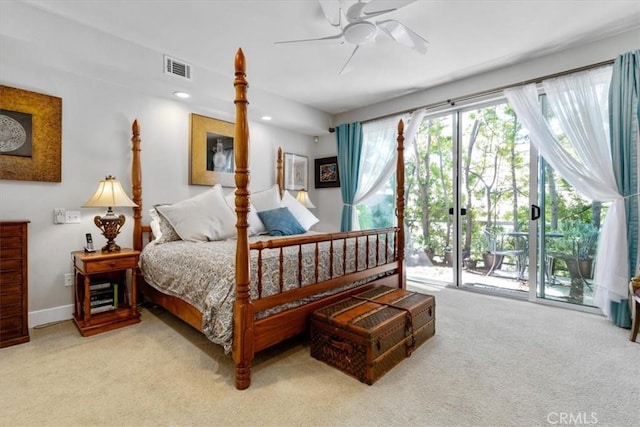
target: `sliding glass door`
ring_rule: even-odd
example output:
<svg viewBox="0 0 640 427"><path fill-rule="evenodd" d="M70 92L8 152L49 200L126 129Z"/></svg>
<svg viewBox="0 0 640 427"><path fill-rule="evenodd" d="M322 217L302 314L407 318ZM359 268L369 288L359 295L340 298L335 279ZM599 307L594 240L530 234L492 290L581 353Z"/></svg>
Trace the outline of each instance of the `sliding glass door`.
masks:
<svg viewBox="0 0 640 427"><path fill-rule="evenodd" d="M529 183L530 179L529 156L529 141L523 133L513 110L507 103L500 102L460 111L460 143L458 168L460 203L460 238L459 245L463 259L460 284L523 292L528 292L529 202Z"/></svg>
<svg viewBox="0 0 640 427"><path fill-rule="evenodd" d="M536 296L548 300L567 302L580 305L592 306L596 284L594 278L596 247L600 226L607 209L600 203L591 201L578 193L542 159L540 170L540 180L542 207L539 224L542 231L540 238L540 259L542 260Z"/></svg>
<svg viewBox="0 0 640 427"><path fill-rule="evenodd" d="M511 108L502 102L425 117L419 129L415 142L406 156L407 231L408 241L407 255L408 277L422 281L526 292L528 288L528 268L529 142L521 134L519 125Z"/></svg>
<svg viewBox="0 0 640 427"><path fill-rule="evenodd" d="M584 198L553 170L537 153L511 106L504 99L425 116L421 121L415 140L406 143L405 160L405 223L407 276L410 280L438 285L448 285L514 295L534 301L549 301L591 306L596 286L594 280L595 252L599 229L607 207ZM358 208L361 228L392 225L382 221L393 217L393 183Z"/></svg>
<svg viewBox="0 0 640 427"><path fill-rule="evenodd" d="M454 141L457 115L453 113L425 117L420 125L414 144L408 144L405 156L405 185L406 207L405 211L407 252L407 274L413 280L438 284L451 284L454 280L454 274L458 262L454 256L455 237L454 228L454 219L451 213L454 203Z"/></svg>

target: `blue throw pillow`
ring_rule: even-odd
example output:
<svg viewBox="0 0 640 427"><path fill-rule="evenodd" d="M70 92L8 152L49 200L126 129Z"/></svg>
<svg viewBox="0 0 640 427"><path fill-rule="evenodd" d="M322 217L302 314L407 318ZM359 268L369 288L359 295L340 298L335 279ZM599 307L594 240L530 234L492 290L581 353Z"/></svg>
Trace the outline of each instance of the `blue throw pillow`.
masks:
<svg viewBox="0 0 640 427"><path fill-rule="evenodd" d="M289 210L288 208L284 207L276 209L258 212L258 215L271 236L286 236L306 233L306 231L300 224Z"/></svg>

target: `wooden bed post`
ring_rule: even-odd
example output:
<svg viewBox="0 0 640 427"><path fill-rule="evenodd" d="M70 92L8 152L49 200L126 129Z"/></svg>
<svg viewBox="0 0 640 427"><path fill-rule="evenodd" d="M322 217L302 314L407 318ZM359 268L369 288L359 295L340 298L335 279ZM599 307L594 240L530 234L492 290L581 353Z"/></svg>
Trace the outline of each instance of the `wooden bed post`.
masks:
<svg viewBox="0 0 640 427"><path fill-rule="evenodd" d="M277 152L276 173L276 179L279 191L280 198L282 198L284 191L284 187L283 164L283 154L282 149L283 148L279 147Z"/></svg>
<svg viewBox="0 0 640 427"><path fill-rule="evenodd" d="M132 125L132 170L131 174L132 180L132 194L133 202L137 204L137 207L133 207L134 216L133 239L133 246L134 250L141 251L143 246L142 229L141 221L142 219L142 179L141 177L140 146L141 141L140 136L140 128L137 119L135 119Z"/></svg>
<svg viewBox="0 0 640 427"><path fill-rule="evenodd" d="M402 289L406 289L406 275L404 259L405 255L404 215L405 202L404 187L405 174L404 173L404 124L401 118L398 124L397 149L398 152L396 169L397 197L396 205L398 233L397 239L398 261L401 266L399 273L399 284Z"/></svg>
<svg viewBox="0 0 640 427"><path fill-rule="evenodd" d="M235 366L235 380L236 388L242 390L250 387L251 377L251 364L254 354L253 330L254 320L254 312L250 297L250 269L248 227L249 197L249 131L247 115L247 89L245 57L241 48L237 52L235 59L235 80L234 78L236 114L234 143L235 165L235 182L236 186L235 201L237 219L236 280L236 298L233 315L234 322L232 353Z"/></svg>

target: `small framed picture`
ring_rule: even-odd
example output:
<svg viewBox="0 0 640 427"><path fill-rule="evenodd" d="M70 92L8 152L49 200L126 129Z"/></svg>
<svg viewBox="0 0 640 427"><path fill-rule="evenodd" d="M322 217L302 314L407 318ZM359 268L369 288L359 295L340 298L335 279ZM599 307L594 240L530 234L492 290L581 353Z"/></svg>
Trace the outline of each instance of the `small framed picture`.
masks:
<svg viewBox="0 0 640 427"><path fill-rule="evenodd" d="M308 190L308 157L290 153L284 153L284 188L287 190Z"/></svg>
<svg viewBox="0 0 640 427"><path fill-rule="evenodd" d="M340 187L339 170L337 160L337 156L315 159L315 188L319 188Z"/></svg>

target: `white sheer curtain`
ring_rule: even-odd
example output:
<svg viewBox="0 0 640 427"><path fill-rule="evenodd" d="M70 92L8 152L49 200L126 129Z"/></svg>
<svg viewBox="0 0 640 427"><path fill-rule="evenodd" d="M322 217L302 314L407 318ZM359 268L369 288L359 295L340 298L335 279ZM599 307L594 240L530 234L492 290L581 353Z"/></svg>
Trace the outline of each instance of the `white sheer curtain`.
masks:
<svg viewBox="0 0 640 427"><path fill-rule="evenodd" d="M358 189L352 204L357 205L379 191L388 181L395 170L397 159L397 129L400 118L405 122L404 130L405 148L410 145L415 137L420 123L425 113L424 109L410 114L405 114L363 123L363 142ZM359 227L357 209L353 209L353 229L358 231Z"/></svg>
<svg viewBox="0 0 640 427"><path fill-rule="evenodd" d="M530 132L531 141L548 163L579 192L594 201L612 202L603 224L599 237L595 277L597 285L595 302L607 317L610 313L610 301L619 301L626 298L628 263L623 197L619 194L613 172L608 131L608 89L611 76L611 67L606 67L542 82L551 109L560 123L561 129L567 137L570 146L566 147L554 137L554 133L540 111L536 86L531 85L505 90L505 95L515 110L519 119Z"/></svg>

